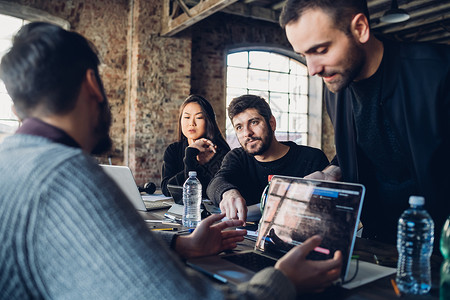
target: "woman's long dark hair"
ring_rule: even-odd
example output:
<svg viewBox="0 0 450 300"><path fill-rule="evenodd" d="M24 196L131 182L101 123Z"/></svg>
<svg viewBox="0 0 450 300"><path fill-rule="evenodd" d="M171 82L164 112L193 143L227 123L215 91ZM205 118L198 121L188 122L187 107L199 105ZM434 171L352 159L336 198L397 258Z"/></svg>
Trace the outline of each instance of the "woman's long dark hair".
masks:
<svg viewBox="0 0 450 300"><path fill-rule="evenodd" d="M197 95L191 95L186 98L180 108L179 114L178 125L178 140L183 141L187 140L186 136L182 133L181 122L182 114L184 109L187 104L192 103L196 103L200 105L204 117L206 122L206 132L204 137L210 140L220 148L230 150L230 148L223 136L217 124L215 114L213 109L210 103L206 99L201 96Z"/></svg>

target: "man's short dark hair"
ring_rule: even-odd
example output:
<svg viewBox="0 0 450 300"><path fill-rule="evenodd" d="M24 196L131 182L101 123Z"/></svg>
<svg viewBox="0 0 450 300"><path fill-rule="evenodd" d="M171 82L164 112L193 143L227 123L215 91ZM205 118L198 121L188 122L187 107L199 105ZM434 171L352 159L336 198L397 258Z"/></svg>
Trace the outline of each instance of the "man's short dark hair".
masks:
<svg viewBox="0 0 450 300"><path fill-rule="evenodd" d="M350 23L352 18L359 13L363 13L369 22L370 24L370 18L366 0L287 0L280 15L279 23L283 29L288 23L297 21L307 9L315 9L317 8L322 10L330 16L336 26L336 28L348 34L350 33Z"/></svg>
<svg viewBox="0 0 450 300"><path fill-rule="evenodd" d="M264 118L267 124L269 124L269 121L272 115L272 113L269 105L264 98L254 95L243 95L238 97L237 97L232 100L228 107L228 115L231 121L233 121L233 119L236 115L241 113L246 110L253 108L257 110L260 115Z"/></svg>
<svg viewBox="0 0 450 300"><path fill-rule="evenodd" d="M30 116L31 112L37 109L41 114L61 114L71 111L74 107L83 80L88 69L94 70L96 77L100 78L98 74L98 66L100 62L95 49L92 44L78 33L67 31L60 27L52 24L41 22L33 22L22 27L15 37L11 48L2 59L0 67L0 78L4 81L6 88L14 103L19 118L24 119Z"/></svg>

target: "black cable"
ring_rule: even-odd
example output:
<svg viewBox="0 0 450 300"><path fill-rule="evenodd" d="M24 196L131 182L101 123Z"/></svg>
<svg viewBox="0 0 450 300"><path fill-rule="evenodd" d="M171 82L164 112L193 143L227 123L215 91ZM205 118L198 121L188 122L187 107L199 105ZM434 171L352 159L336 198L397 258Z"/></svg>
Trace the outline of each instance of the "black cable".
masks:
<svg viewBox="0 0 450 300"><path fill-rule="evenodd" d="M343 281L342 284L346 284L354 280L356 277L358 273L359 267L359 259L356 259L356 267L355 272L352 277L348 280L347 281Z"/></svg>

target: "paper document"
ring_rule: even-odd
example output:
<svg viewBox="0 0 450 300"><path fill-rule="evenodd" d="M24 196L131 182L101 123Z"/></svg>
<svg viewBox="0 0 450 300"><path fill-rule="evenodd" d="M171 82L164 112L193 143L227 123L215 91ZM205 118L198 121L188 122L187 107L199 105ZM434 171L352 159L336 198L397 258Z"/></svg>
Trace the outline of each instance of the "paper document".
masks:
<svg viewBox="0 0 450 300"><path fill-rule="evenodd" d="M149 201L151 202L165 200L169 201L172 200L172 197L163 195L164 194L153 194L149 195L142 195L142 199L145 201Z"/></svg>
<svg viewBox="0 0 450 300"><path fill-rule="evenodd" d="M184 206L179 204L173 204L169 210L168 211L169 214L178 215L182 216L184 212ZM201 214L203 211L203 209L200 209Z"/></svg>
<svg viewBox="0 0 450 300"><path fill-rule="evenodd" d="M350 282L346 284L342 285L342 287L348 289L352 289L371 282L379 279L396 273L396 269L362 261L359 261L358 273L355 279ZM352 259L350 265L348 277L351 278L356 270L356 260Z"/></svg>

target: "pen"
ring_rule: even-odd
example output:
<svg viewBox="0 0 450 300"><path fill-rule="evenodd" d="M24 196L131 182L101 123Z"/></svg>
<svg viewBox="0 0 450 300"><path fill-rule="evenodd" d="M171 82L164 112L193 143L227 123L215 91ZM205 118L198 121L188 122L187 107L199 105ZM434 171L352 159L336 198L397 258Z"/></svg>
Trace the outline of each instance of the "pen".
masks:
<svg viewBox="0 0 450 300"><path fill-rule="evenodd" d="M379 265L379 261L376 255L374 253L374 259L377 265L378 263Z"/></svg>
<svg viewBox="0 0 450 300"><path fill-rule="evenodd" d="M150 230L154 231L176 231L179 229L177 228L155 228Z"/></svg>
<svg viewBox="0 0 450 300"><path fill-rule="evenodd" d="M189 228L191 229L187 229L178 231L178 233L192 233L194 230L194 228Z"/></svg>
<svg viewBox="0 0 450 300"><path fill-rule="evenodd" d="M400 292L396 283L394 279L391 279L391 283L393 287L395 293L397 297L401 297L401 292Z"/></svg>

